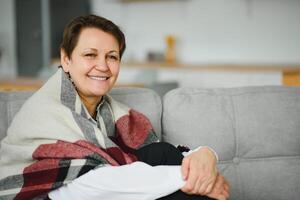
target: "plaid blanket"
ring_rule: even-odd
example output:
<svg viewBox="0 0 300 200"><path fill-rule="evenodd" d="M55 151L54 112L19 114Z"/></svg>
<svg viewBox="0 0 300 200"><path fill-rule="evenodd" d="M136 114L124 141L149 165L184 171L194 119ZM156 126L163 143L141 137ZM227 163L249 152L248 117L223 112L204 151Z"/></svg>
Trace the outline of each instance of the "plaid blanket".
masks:
<svg viewBox="0 0 300 200"><path fill-rule="evenodd" d="M101 102L97 108L97 121L92 120L72 83L62 69L58 69L58 71L47 81L45 85L26 101L20 110L16 115L8 129L7 137L3 139L1 144L0 177L0 199L33 199L37 198L41 199L46 198L49 191L56 189L73 180L92 169L107 165L122 165L131 163L137 160L133 152L145 145L155 142L158 140L148 119L143 115L116 101L107 95L103 97Z"/></svg>

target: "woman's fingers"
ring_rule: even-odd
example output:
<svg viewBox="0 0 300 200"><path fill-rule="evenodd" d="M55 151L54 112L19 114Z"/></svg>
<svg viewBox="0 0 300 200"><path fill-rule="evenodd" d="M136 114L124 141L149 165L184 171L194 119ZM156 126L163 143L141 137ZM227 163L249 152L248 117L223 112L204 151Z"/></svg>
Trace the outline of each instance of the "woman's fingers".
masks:
<svg viewBox="0 0 300 200"><path fill-rule="evenodd" d="M190 194L194 194L195 190L195 187L197 182L198 176L197 171L194 167L190 167L189 172L187 179L187 181L185 185L182 190L182 191L187 193Z"/></svg>
<svg viewBox="0 0 300 200"><path fill-rule="evenodd" d="M216 181L211 192L206 195L208 196L215 199L220 200L225 200L229 198L229 188L230 188L228 183L224 177L220 174L218 174Z"/></svg>
<svg viewBox="0 0 300 200"><path fill-rule="evenodd" d="M199 189L198 194L203 195L205 195L211 192L216 180L216 177L210 176L212 177L205 179L207 180L203 182L201 186L200 184L200 187L198 187Z"/></svg>
<svg viewBox="0 0 300 200"><path fill-rule="evenodd" d="M188 175L189 173L190 157L185 157L182 161L181 169L183 180L187 180Z"/></svg>

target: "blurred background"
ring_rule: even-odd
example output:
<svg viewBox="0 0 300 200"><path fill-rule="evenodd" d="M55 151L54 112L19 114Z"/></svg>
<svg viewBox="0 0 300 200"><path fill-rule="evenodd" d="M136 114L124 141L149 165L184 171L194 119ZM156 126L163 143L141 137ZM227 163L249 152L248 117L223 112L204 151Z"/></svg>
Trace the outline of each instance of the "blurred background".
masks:
<svg viewBox="0 0 300 200"><path fill-rule="evenodd" d="M126 35L127 47L122 61L121 70L117 86L133 86L148 87L154 89L161 95L171 89L178 87L232 87L262 85L285 85L300 86L300 0L0 0L0 90L36 89L42 85L46 79L54 73L59 63L59 45L61 41L64 26L73 18L77 16L92 13L108 18L120 26Z"/></svg>

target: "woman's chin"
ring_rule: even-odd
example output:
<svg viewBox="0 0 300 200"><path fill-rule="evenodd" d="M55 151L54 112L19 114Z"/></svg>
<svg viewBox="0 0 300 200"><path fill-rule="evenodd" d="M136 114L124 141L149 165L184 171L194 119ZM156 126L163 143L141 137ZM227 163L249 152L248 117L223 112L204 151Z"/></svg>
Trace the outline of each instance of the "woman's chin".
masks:
<svg viewBox="0 0 300 200"><path fill-rule="evenodd" d="M91 91L92 96L99 97L101 97L107 94L110 90L109 88L105 88L104 90L104 88L100 90L99 89Z"/></svg>

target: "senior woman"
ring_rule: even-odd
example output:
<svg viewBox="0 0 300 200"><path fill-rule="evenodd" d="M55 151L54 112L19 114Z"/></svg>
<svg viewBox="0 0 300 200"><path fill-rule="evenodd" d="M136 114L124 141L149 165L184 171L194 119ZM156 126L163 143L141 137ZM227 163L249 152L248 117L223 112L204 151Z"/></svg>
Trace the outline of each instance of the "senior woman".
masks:
<svg viewBox="0 0 300 200"><path fill-rule="evenodd" d="M148 119L142 114L125 106L111 98L107 93L111 90L117 79L119 71L121 58L125 49L125 37L119 28L112 22L104 18L93 15L77 17L67 25L64 31L61 47L61 65L57 72L31 97L24 104L13 120L8 130L7 137L1 142L0 179L0 199L126 199L131 200L140 199L227 199L229 187L224 177L217 172L216 165L217 159L215 153L208 147L200 147L183 155L180 149L166 143L159 142Z"/></svg>

